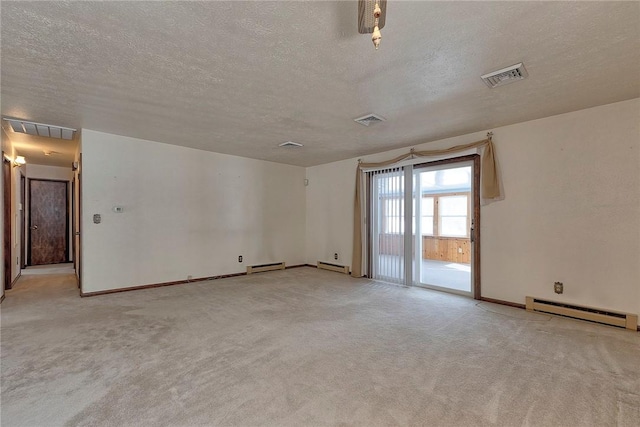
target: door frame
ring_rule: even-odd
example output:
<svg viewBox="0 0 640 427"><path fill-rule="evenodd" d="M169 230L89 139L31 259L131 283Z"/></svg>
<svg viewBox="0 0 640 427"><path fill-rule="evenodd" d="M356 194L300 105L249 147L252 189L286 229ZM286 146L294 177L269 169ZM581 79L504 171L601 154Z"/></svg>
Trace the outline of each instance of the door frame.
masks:
<svg viewBox="0 0 640 427"><path fill-rule="evenodd" d="M4 270L3 285L5 290L10 290L12 287L12 265L11 222L11 189L12 163L6 156L4 150L2 153L2 161L3 187L2 191L3 195L3 247L4 255L3 260Z"/></svg>
<svg viewBox="0 0 640 427"><path fill-rule="evenodd" d="M73 255L67 258L73 258L73 266L74 270L77 268L76 263L76 258L75 254L76 250L76 240L75 236L76 230L76 206L75 187L76 185L75 180L70 181L71 188L70 193L71 200L70 201L71 205L71 209L70 213L71 217L70 222L71 231L70 240L70 249L69 253Z"/></svg>
<svg viewBox="0 0 640 427"><path fill-rule="evenodd" d="M413 165L414 170L419 169L437 166L453 166L458 163L471 163L472 169L472 196L473 198L471 206L471 229L470 234L472 281L471 286L471 293L473 298L477 300L481 300L481 269L480 262L481 258L480 243L480 154L472 154L463 156L451 158L416 164Z"/></svg>
<svg viewBox="0 0 640 427"><path fill-rule="evenodd" d="M472 163L472 184L473 188L472 195L473 196L471 217L472 225L472 230L470 233L472 256L471 262L472 272L471 297L477 300L481 300L481 249L480 226L480 168L481 158L479 154L472 154L433 161L427 161L423 163L416 163L412 165L412 171L422 168L445 165L453 165L457 163ZM371 199L373 182L370 174L367 174L367 193L368 195L366 203L367 207L367 243L368 247L367 254L367 273L368 277L372 277L373 270L372 237L372 233L370 220L373 206ZM405 224L411 224L411 218L410 217L408 223L405 218ZM405 211L405 215L411 215L411 213Z"/></svg>
<svg viewBox="0 0 640 427"><path fill-rule="evenodd" d="M32 266L32 217L32 189L31 185L32 181L61 182L65 184L65 224L66 222L65 231L65 260L60 263L65 263L69 262L70 254L69 255L70 245L69 231L70 229L69 219L70 214L69 209L69 181L52 179L28 178L29 196L29 216L28 227L29 225L28 240L27 265Z"/></svg>
<svg viewBox="0 0 640 427"><path fill-rule="evenodd" d="M77 221L77 228L73 236L74 244L77 236L77 249L74 249L74 259L76 275L79 289L82 295L82 153L79 154L79 166L76 174L77 176L77 216L75 221Z"/></svg>
<svg viewBox="0 0 640 427"><path fill-rule="evenodd" d="M26 208L26 178L24 174L21 169L20 174L20 204L21 202L20 216L20 268L23 269L26 267L26 216L25 212Z"/></svg>

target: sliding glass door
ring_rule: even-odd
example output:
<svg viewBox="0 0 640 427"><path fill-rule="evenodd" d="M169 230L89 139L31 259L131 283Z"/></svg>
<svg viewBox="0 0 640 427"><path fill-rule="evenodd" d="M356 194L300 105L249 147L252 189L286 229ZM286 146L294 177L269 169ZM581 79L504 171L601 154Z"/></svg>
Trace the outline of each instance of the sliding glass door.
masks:
<svg viewBox="0 0 640 427"><path fill-rule="evenodd" d="M476 194L480 178L474 174L477 161L472 155L458 161L444 161L370 172L370 223L371 273L373 278L395 283L427 287L472 296L479 294L474 286L474 222L479 219L479 201Z"/></svg>
<svg viewBox="0 0 640 427"><path fill-rule="evenodd" d="M405 180L403 168L395 168L372 173L372 216L372 265L374 278L390 282L405 284Z"/></svg>
<svg viewBox="0 0 640 427"><path fill-rule="evenodd" d="M472 252L471 237L473 196L471 164L457 164L453 166L418 167L414 169L414 190L413 194L414 216L420 221L414 221L416 225L413 236L414 240L414 281L416 285L430 287L468 295L472 295Z"/></svg>

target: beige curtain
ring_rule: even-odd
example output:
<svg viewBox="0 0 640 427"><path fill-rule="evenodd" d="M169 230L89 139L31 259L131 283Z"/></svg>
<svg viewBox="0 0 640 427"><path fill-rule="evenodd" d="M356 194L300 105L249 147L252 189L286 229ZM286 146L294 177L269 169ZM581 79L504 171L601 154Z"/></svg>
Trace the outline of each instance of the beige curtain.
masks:
<svg viewBox="0 0 640 427"><path fill-rule="evenodd" d="M365 274L363 270L364 260L364 248L366 244L363 240L365 233L365 216L363 211L366 205L363 177L363 169L370 168L380 168L398 163L405 160L422 157L432 157L465 151L475 148L484 148L481 158L481 194L484 199L496 199L501 197L498 176L495 162L493 141L489 138L481 141L452 147L445 149L418 151L412 150L408 153L387 161L376 163L359 163L356 172L356 186L354 210L354 227L352 261L352 277L361 277Z"/></svg>

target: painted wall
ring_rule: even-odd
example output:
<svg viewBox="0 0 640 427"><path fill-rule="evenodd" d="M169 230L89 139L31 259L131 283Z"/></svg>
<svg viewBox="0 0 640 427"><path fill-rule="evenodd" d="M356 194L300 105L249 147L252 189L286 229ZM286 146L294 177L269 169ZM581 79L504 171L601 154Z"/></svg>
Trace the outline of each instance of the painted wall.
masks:
<svg viewBox="0 0 640 427"><path fill-rule="evenodd" d="M0 296L4 298L4 276L5 272L4 263L4 245L2 239L0 239ZM2 232L4 232L4 202L4 174L0 172L0 223ZM3 127L0 132L0 142L3 153L8 149L7 145L9 142L8 137L5 132Z"/></svg>
<svg viewBox="0 0 640 427"><path fill-rule="evenodd" d="M482 296L523 304L527 295L636 313L640 312L640 99L631 100L494 129L494 140L506 198L481 208L482 257ZM332 259L333 253L338 251L342 262L350 265L355 171L357 159L308 168L306 257L309 263ZM487 131L416 146L421 149L447 147L484 139ZM385 160L407 151L403 149L364 157L364 162ZM557 296L552 289L554 281L564 281L565 293Z"/></svg>
<svg viewBox="0 0 640 427"><path fill-rule="evenodd" d="M289 265L304 264L305 206L304 168L219 154L82 129L82 284L84 293L141 285L236 273L246 271L246 266L260 263L284 261ZM101 214L101 224L93 224L93 214ZM114 206L122 207L123 213L114 213ZM238 255L244 256L244 263L238 263Z"/></svg>
<svg viewBox="0 0 640 427"><path fill-rule="evenodd" d="M12 167L11 180L11 219L11 231L12 262L11 275L12 281L16 279L20 273L20 266L19 262L21 233L19 224L20 200L19 202L20 188L20 176L25 173L25 166L20 167ZM2 130L2 150L9 159L14 160L16 155L15 149L3 127ZM5 256L3 251L0 260ZM5 218L2 218L2 224L4 224ZM3 269L2 274L5 274Z"/></svg>
<svg viewBox="0 0 640 427"><path fill-rule="evenodd" d="M26 174L27 178L32 179L45 179L67 181L73 181L73 172L71 168L67 168L54 166L49 166L32 164L28 164L24 167L26 168Z"/></svg>

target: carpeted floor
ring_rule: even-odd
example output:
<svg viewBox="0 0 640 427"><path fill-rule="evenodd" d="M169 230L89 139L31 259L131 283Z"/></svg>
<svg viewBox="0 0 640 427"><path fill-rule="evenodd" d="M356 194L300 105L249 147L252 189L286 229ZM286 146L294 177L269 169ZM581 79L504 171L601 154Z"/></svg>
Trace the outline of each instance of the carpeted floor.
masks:
<svg viewBox="0 0 640 427"><path fill-rule="evenodd" d="M1 426L55 426L59 425L160 426L220 425L225 426L420 426L637 426L640 419L640 334L584 322L542 315L418 288L405 288L308 268L302 268L227 279L80 299L72 275L24 276L1 305Z"/></svg>

